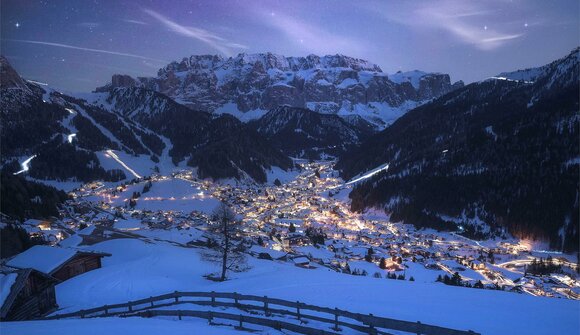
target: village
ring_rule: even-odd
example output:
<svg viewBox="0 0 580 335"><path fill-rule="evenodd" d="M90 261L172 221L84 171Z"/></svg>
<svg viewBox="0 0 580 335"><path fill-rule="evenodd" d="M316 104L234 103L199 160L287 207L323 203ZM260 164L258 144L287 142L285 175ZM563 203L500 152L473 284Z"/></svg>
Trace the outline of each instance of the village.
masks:
<svg viewBox="0 0 580 335"><path fill-rule="evenodd" d="M227 203L240 218L248 248L245 252L252 257L280 262L288 262L304 269L326 268L344 275L356 275L387 279L428 282L482 289L500 290L545 297L580 299L578 264L565 257L537 252L517 240L474 241L455 233L416 229L411 225L390 222L385 214L377 211L362 214L350 212L347 196L351 187L338 178L332 162L304 162L297 162L298 169L282 183L277 177L270 185L219 183L196 179L191 170L178 171L170 176L155 175L112 187L99 183L91 183L71 192L72 198L61 211L61 217L50 220L29 220L21 224L32 238L45 240L49 245L36 246L8 260L1 270L3 277L43 282L44 296L54 303L54 293L49 291L57 283L101 266L101 259L110 254L84 251L76 248L114 239L132 238L148 241L163 241L182 248L204 248L206 244L205 228L212 210L221 202ZM9 313L8 308L1 318L18 318L18 314Z"/></svg>

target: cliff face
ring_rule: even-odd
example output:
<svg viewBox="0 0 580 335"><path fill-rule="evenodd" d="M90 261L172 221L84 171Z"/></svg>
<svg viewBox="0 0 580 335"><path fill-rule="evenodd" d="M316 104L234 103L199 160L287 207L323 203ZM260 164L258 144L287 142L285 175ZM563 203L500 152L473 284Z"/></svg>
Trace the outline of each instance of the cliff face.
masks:
<svg viewBox="0 0 580 335"><path fill-rule="evenodd" d="M252 55L244 54L225 59L220 56L204 55L185 58L180 62L173 62L159 70L157 77L136 79L123 75L114 75L111 84L96 90L103 91L118 87L140 86L166 94L177 101L195 109L216 113L230 113L242 119L250 119L258 117L270 110L283 105L310 109L316 112L338 114L342 116L360 115L380 127L390 123L412 107L462 86L462 81L452 85L448 75L416 71L391 75L384 73L379 66L363 60L341 55L326 56L286 57L269 53Z"/></svg>

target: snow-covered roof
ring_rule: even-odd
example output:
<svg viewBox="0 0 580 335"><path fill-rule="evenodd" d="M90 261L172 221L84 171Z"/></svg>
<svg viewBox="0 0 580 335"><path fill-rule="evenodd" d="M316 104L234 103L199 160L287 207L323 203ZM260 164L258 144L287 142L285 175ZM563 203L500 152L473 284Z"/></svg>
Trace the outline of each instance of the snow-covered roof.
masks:
<svg viewBox="0 0 580 335"><path fill-rule="evenodd" d="M11 286L15 283L18 276L18 273L14 272L10 273L0 273L0 306L2 306L6 300L11 291Z"/></svg>
<svg viewBox="0 0 580 335"><path fill-rule="evenodd" d="M64 263L73 257L78 253L93 253L89 251L84 251L68 248L53 247L42 245L37 245L15 256L6 263L9 266L24 269L31 268L46 274L49 274L59 268ZM109 254L98 253L94 253L100 255L107 255Z"/></svg>
<svg viewBox="0 0 580 335"><path fill-rule="evenodd" d="M75 255L77 251L73 249L53 247L40 245L37 245L19 254L7 262L7 265L19 268L32 268L41 272L48 274Z"/></svg>
<svg viewBox="0 0 580 335"><path fill-rule="evenodd" d="M304 256L298 256L292 259L295 264L302 264L310 262L310 259L308 257Z"/></svg>

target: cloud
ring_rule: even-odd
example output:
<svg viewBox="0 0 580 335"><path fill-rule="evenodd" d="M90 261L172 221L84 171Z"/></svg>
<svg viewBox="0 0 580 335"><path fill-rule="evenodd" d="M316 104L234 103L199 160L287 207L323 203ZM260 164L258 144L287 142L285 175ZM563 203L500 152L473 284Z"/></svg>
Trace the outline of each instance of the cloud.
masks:
<svg viewBox="0 0 580 335"><path fill-rule="evenodd" d="M119 52L97 49L80 47L66 44L40 41L28 40L23 40L3 39L6 41L40 45L56 47L78 50L82 51L98 53L107 54L126 57L136 58L138 59L154 61L164 63L168 63L167 61L151 58L134 54Z"/></svg>
<svg viewBox="0 0 580 335"><path fill-rule="evenodd" d="M129 23L140 25L149 25L149 24L143 21L136 20L130 19L123 19L122 21Z"/></svg>
<svg viewBox="0 0 580 335"><path fill-rule="evenodd" d="M183 26L152 10L148 9L143 9L143 11L160 22L173 32L177 34L198 40L227 56L231 56L233 52L233 49L245 49L249 47L237 43L233 43L222 37L207 30L200 28L189 26Z"/></svg>
<svg viewBox="0 0 580 335"><path fill-rule="evenodd" d="M474 1L467 1L447 0L434 2L423 2L419 3L413 2L411 6L402 5L395 10L391 8L381 7L378 11L380 15L392 21L408 26L412 29L419 30L439 30L444 31L463 43L470 44L481 50L493 50L512 40L516 39L524 35L522 32L514 32L513 28L505 24L504 16L508 10L501 2L495 1L478 2ZM367 8L376 12L377 8Z"/></svg>
<svg viewBox="0 0 580 335"><path fill-rule="evenodd" d="M286 35L290 42L294 44L300 48L316 54L325 54L342 52L344 50L358 50L360 53L363 48L359 42L338 34L336 34L320 26L308 23L283 14L263 11L260 12L261 9L256 9L261 16L263 22Z"/></svg>

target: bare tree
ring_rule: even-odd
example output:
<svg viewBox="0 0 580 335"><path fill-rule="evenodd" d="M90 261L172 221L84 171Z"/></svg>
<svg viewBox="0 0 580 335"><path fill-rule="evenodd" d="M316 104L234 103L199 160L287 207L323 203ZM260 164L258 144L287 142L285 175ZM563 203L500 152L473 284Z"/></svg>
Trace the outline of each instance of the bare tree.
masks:
<svg viewBox="0 0 580 335"><path fill-rule="evenodd" d="M205 258L216 263L221 262L221 275L219 278L220 281L224 281L228 270L241 271L245 268L245 256L243 253L244 247L242 239L243 235L241 221L237 219L235 214L229 206L222 202L216 207L212 213L207 232L208 234L208 246L211 250L205 254Z"/></svg>

